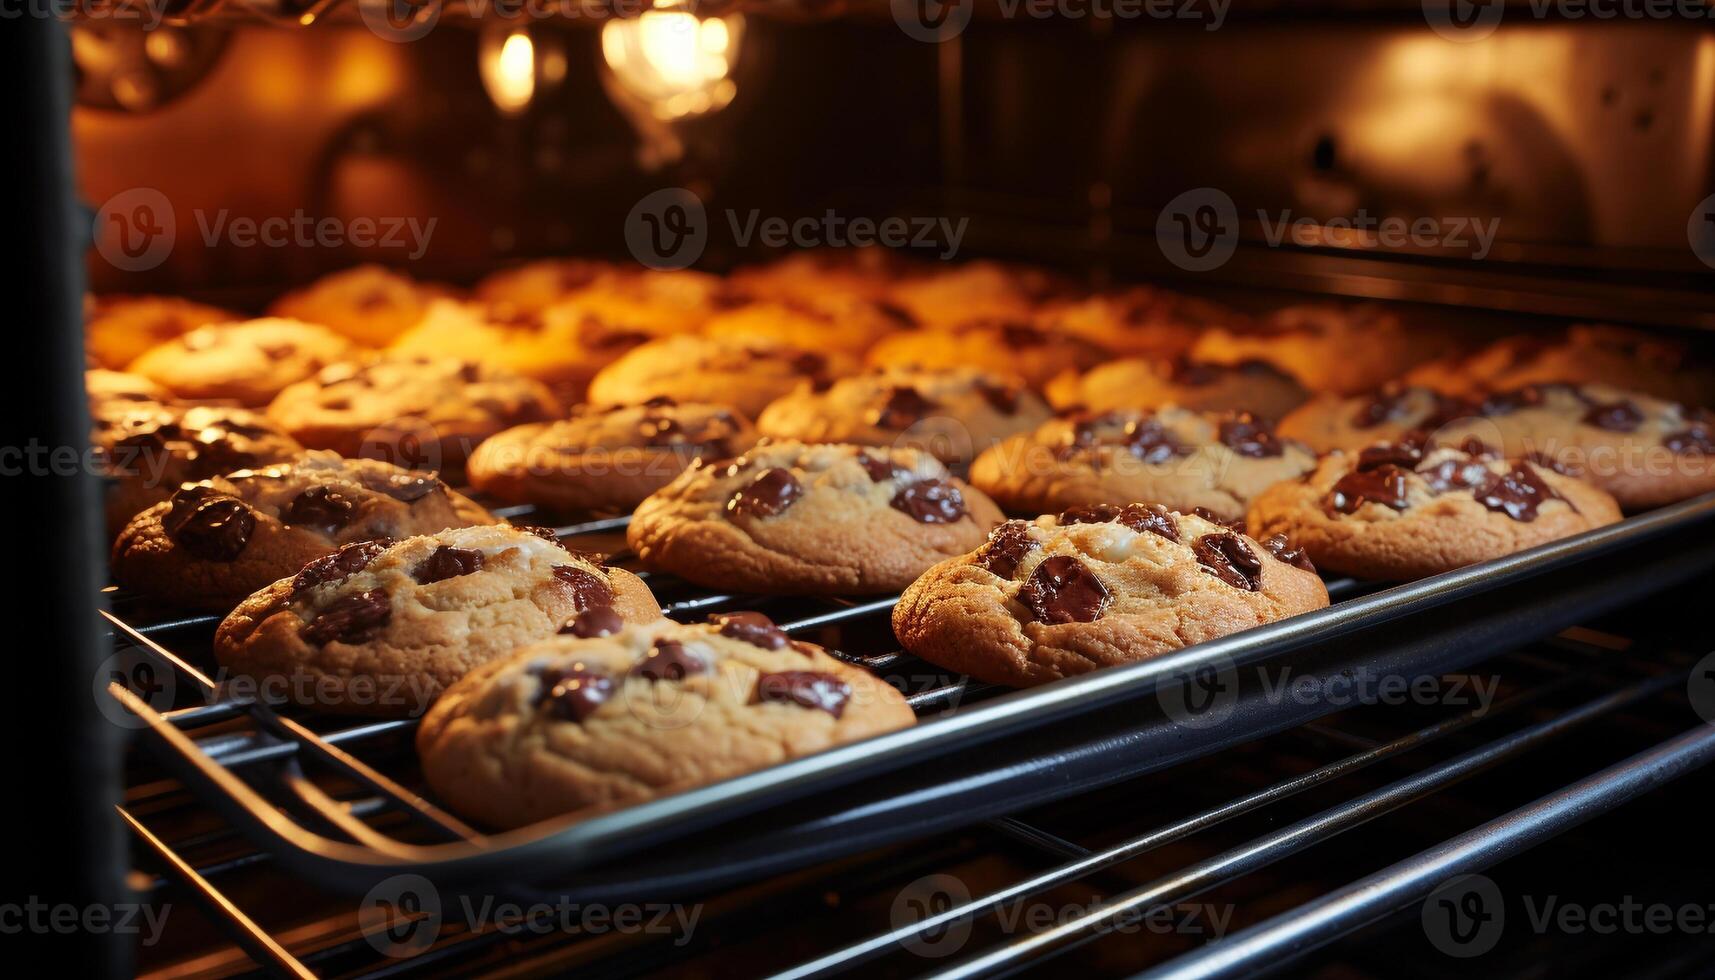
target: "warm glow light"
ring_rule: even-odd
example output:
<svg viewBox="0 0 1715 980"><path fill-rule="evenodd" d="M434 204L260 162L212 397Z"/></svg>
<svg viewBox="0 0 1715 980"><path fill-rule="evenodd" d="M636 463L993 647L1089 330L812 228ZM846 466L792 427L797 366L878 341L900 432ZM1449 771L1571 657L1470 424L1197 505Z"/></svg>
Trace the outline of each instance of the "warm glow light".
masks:
<svg viewBox="0 0 1715 980"><path fill-rule="evenodd" d="M502 114L513 115L523 111L529 104L535 92L536 80L535 48L529 35L522 30L517 30L505 35L497 45L491 42L483 45L479 67L484 84L492 101Z"/></svg>
<svg viewBox="0 0 1715 980"><path fill-rule="evenodd" d="M670 5L657 0L656 7L633 19L614 19L603 25L601 43L605 61L622 95L641 103L654 117L666 120L701 114L725 107L737 91L729 77L737 55L743 20L740 15L702 19L682 9L659 9Z"/></svg>

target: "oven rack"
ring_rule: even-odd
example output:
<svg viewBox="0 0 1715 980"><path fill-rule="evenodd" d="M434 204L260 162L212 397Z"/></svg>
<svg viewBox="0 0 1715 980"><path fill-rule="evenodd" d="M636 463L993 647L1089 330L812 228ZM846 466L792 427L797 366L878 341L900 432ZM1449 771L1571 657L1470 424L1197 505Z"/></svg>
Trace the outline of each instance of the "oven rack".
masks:
<svg viewBox="0 0 1715 980"><path fill-rule="evenodd" d="M167 769L278 864L332 889L357 894L395 874L420 872L444 888L568 896L584 902L694 894L971 824L1125 780L1330 714L1331 703L1275 704L1242 681L1226 722L1197 731L1163 716L1160 697L1200 671L1231 671L1262 662L1328 678L1362 668L1414 677L1454 671L1715 567L1715 498L1702 498L1502 560L1380 592L1352 582L1331 583L1341 600L1326 610L1137 664L1029 691L1005 693L966 687L956 679L912 693L913 707L934 717L913 728L591 820L484 837L358 756L409 731L412 722L300 718L261 705L224 701L162 714L117 684L111 692L135 712ZM210 628L213 616L131 623L134 601L117 595L109 618L119 642L132 644L204 694L214 694L210 679L172 648L181 637ZM798 603L796 617L768 610L796 635L817 637L822 630L886 629L885 600ZM651 583L673 614L696 618L713 609L752 605L745 597L700 594L656 577ZM242 943L263 961L282 966L279 954L231 908ZM305 770L331 772L358 789L363 806L329 795ZM881 673L924 668L901 655L887 652L851 658ZM173 867L172 850L127 811L134 833ZM580 542L615 530L623 520L562 528ZM186 865L183 879L224 910L206 877ZM651 857L668 840L680 844L669 861ZM271 774L279 782L271 796L251 783Z"/></svg>

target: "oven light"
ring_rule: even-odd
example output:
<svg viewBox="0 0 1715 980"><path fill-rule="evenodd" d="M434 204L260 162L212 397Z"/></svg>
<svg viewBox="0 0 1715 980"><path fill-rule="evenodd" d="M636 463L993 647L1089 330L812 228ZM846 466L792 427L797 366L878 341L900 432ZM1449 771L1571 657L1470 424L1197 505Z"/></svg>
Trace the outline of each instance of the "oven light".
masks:
<svg viewBox="0 0 1715 980"><path fill-rule="evenodd" d="M529 34L522 27L511 30L485 33L479 48L479 69L484 86L497 110L504 115L517 115L527 108L536 90L537 74L535 46Z"/></svg>
<svg viewBox="0 0 1715 980"><path fill-rule="evenodd" d="M601 46L616 100L637 106L656 119L670 121L707 113L725 107L736 93L736 86L730 77L737 58L743 24L742 15L703 18L659 0L656 7L635 18L610 20L602 27Z"/></svg>

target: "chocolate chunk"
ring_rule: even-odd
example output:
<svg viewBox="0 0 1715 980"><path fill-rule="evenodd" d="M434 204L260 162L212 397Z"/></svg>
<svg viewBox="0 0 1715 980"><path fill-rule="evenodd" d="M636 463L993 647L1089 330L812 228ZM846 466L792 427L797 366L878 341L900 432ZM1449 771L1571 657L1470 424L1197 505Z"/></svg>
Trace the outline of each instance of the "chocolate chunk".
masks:
<svg viewBox="0 0 1715 980"><path fill-rule="evenodd" d="M676 420L662 416L646 416L638 423L638 433L643 445L650 446L670 445L677 441L683 441L681 424ZM675 441L675 436L681 437Z"/></svg>
<svg viewBox="0 0 1715 980"><path fill-rule="evenodd" d="M662 395L657 395L648 399L641 404L648 408L662 408L675 407L677 404L676 400L670 396Z"/></svg>
<svg viewBox="0 0 1715 980"><path fill-rule="evenodd" d="M1239 455L1254 458L1278 457L1284 453L1284 445L1266 422L1249 413L1239 413L1233 417L1220 421L1218 428L1219 440Z"/></svg>
<svg viewBox="0 0 1715 980"><path fill-rule="evenodd" d="M354 644L368 641L378 635L391 619L391 606L388 594L383 589L377 588L337 599L299 629L303 640L318 646L335 641Z"/></svg>
<svg viewBox="0 0 1715 980"><path fill-rule="evenodd" d="M514 525L515 529L531 534L551 543L565 548L556 530L550 527L535 525Z"/></svg>
<svg viewBox="0 0 1715 980"><path fill-rule="evenodd" d="M792 356L789 363L793 371L799 374L817 376L824 375L827 369L827 359L822 355L812 352L799 352Z"/></svg>
<svg viewBox="0 0 1715 980"><path fill-rule="evenodd" d="M1665 436L1663 440L1664 447L1674 454L1715 454L1715 425L1699 420L1694 420L1688 428Z"/></svg>
<svg viewBox="0 0 1715 980"><path fill-rule="evenodd" d="M1024 557L1039 546L1028 533L1029 523L1010 519L992 530L988 541L975 552L975 564L1002 578L1011 578Z"/></svg>
<svg viewBox="0 0 1715 980"><path fill-rule="evenodd" d="M1419 442L1408 440L1403 440L1396 442L1379 444L1366 447L1359 451L1354 469L1361 472L1379 469L1385 466L1392 466L1405 469L1415 468L1422 460L1424 455L1424 446Z"/></svg>
<svg viewBox="0 0 1715 980"><path fill-rule="evenodd" d="M1191 513L1204 520L1221 526L1237 533L1242 534L1246 532L1246 523L1243 518L1228 520L1201 506L1192 507Z"/></svg>
<svg viewBox="0 0 1715 980"><path fill-rule="evenodd" d="M706 673L712 668L704 656L693 652L679 642L670 640L658 640L649 652L632 666L629 674L652 681L681 680L691 675Z"/></svg>
<svg viewBox="0 0 1715 980"><path fill-rule="evenodd" d="M291 500L282 516L288 524L314 528L330 535L348 524L356 508L356 503L333 487L318 486L305 489Z"/></svg>
<svg viewBox="0 0 1715 980"><path fill-rule="evenodd" d="M1549 500L1565 500L1562 496L1545 483L1537 473L1527 467L1516 467L1504 475L1492 474L1487 482L1473 491L1476 499L1488 509L1505 513L1514 520L1522 522L1534 522L1541 504Z"/></svg>
<svg viewBox="0 0 1715 980"><path fill-rule="evenodd" d="M892 386L886 400L871 416L872 424L885 429L906 429L939 407L936 403L924 397L916 388L908 386Z"/></svg>
<svg viewBox="0 0 1715 980"><path fill-rule="evenodd" d="M1433 430L1473 412L1473 406L1462 400L1448 397L1434 391L1391 384L1371 394L1352 417L1352 424L1359 429L1373 428L1388 422L1405 422L1410 420L1414 427ZM1421 418L1412 419L1413 396L1418 393L1431 400L1430 411Z"/></svg>
<svg viewBox="0 0 1715 980"><path fill-rule="evenodd" d="M1216 383L1231 373L1231 369L1223 365L1200 362L1194 362L1184 358L1179 358L1172 362L1169 369L1169 380L1175 384L1191 387L1205 387Z"/></svg>
<svg viewBox="0 0 1715 980"><path fill-rule="evenodd" d="M1409 504L1407 472L1393 465L1384 465L1372 470L1351 472L1340 478L1327 496L1329 505L1341 513L1352 514L1366 502L1381 504L1402 512Z"/></svg>
<svg viewBox="0 0 1715 980"><path fill-rule="evenodd" d="M420 584L427 584L478 572L483 568L483 553L477 550L463 549L442 545L422 563L413 570L412 577Z"/></svg>
<svg viewBox="0 0 1715 980"><path fill-rule="evenodd" d="M309 589L329 582L340 581L364 569L392 543L387 538L353 543L343 546L336 553L313 560L295 575L293 581L293 595L295 599Z"/></svg>
<svg viewBox="0 0 1715 980"><path fill-rule="evenodd" d="M259 465L260 460L255 454L238 449L226 434L213 430L206 430L198 435L188 459L188 469L193 478L204 479Z"/></svg>
<svg viewBox="0 0 1715 980"><path fill-rule="evenodd" d="M766 470L751 483L734 494L727 504L727 511L735 516L769 517L780 514L801 496L804 491L801 484L789 470L777 467Z"/></svg>
<svg viewBox="0 0 1715 980"><path fill-rule="evenodd" d="M836 676L824 673L805 671L788 671L761 675L758 679L756 693L759 702L789 702L808 708L825 711L836 718L841 717L852 692L848 684Z"/></svg>
<svg viewBox="0 0 1715 980"><path fill-rule="evenodd" d="M623 618L609 606L596 605L583 611L566 621L557 632L560 634L571 635L583 638L592 638L610 635L619 632L624 626Z"/></svg>
<svg viewBox="0 0 1715 980"><path fill-rule="evenodd" d="M1178 526L1173 514L1161 505L1128 504L1122 511L1118 519L1120 523L1140 533L1147 532L1156 534L1170 541L1176 542L1180 540Z"/></svg>
<svg viewBox="0 0 1715 980"><path fill-rule="evenodd" d="M895 466L891 460L884 457L873 456L866 452L859 452L856 457L857 461L863 466L873 482L882 482L897 477L902 471Z"/></svg>
<svg viewBox="0 0 1715 980"><path fill-rule="evenodd" d="M1492 477L1491 471L1478 459L1465 460L1446 459L1417 472L1434 493L1441 493L1483 485Z"/></svg>
<svg viewBox="0 0 1715 980"><path fill-rule="evenodd" d="M1007 344L1013 347L1021 347L1040 346L1048 342L1048 337L1043 331L1024 324L1010 322L1002 325L1000 329L1002 337Z"/></svg>
<svg viewBox="0 0 1715 980"><path fill-rule="evenodd" d="M1538 451L1527 454L1525 460L1535 465L1562 475L1576 475L1570 466L1546 453Z"/></svg>
<svg viewBox="0 0 1715 980"><path fill-rule="evenodd" d="M1261 542L1275 559L1306 571L1315 572L1315 566L1302 548L1293 547L1285 533L1277 533Z"/></svg>
<svg viewBox="0 0 1715 980"><path fill-rule="evenodd" d="M1097 576L1080 560L1072 556L1056 555L1043 560L1019 590L1018 597L1032 612L1037 621L1052 624L1094 621L1101 616L1110 598L1109 592Z"/></svg>
<svg viewBox="0 0 1715 980"><path fill-rule="evenodd" d="M737 611L728 613L714 614L709 617L709 622L718 626L720 634L765 649L778 649L786 645L789 638L765 615L752 611Z"/></svg>
<svg viewBox="0 0 1715 980"><path fill-rule="evenodd" d="M611 606L614 598L610 583L602 575L569 565L557 565L552 567L552 573L556 580L570 587L575 607L580 611L599 606Z"/></svg>
<svg viewBox="0 0 1715 980"><path fill-rule="evenodd" d="M1459 451L1471 456L1484 459L1493 458L1499 458L1501 452L1475 436L1467 436L1458 446Z"/></svg>
<svg viewBox="0 0 1715 980"><path fill-rule="evenodd" d="M239 499L202 486L181 488L173 494L168 512L163 519L163 528L169 538L190 555L207 561L232 562L243 553L256 527L255 513Z"/></svg>
<svg viewBox="0 0 1715 980"><path fill-rule="evenodd" d="M1121 507L1112 504L1077 505L1058 514L1057 522L1061 525L1085 523L1104 523L1114 521L1121 512Z"/></svg>
<svg viewBox="0 0 1715 980"><path fill-rule="evenodd" d="M374 491L385 494L397 500L408 503L416 501L445 486L434 473L398 472L382 473L365 473L362 479L365 486Z"/></svg>
<svg viewBox="0 0 1715 980"><path fill-rule="evenodd" d="M612 678L601 672L589 669L579 662L564 668L544 668L537 671L541 686L536 702L538 707L545 705L549 714L557 719L583 722L611 697L614 686Z"/></svg>
<svg viewBox="0 0 1715 980"><path fill-rule="evenodd" d="M1232 532L1202 536L1192 543L1193 551L1200 565L1228 585L1249 591L1260 591L1263 564L1243 538Z"/></svg>
<svg viewBox="0 0 1715 980"><path fill-rule="evenodd" d="M1630 400L1621 400L1613 403L1595 405L1589 408L1582 419L1584 424L1609 431L1622 432L1635 432L1644 420L1644 414Z"/></svg>
<svg viewBox="0 0 1715 980"><path fill-rule="evenodd" d="M1017 413L1021 392L1015 387L997 385L982 381L975 382L975 388L988 404L998 412L1009 416Z"/></svg>
<svg viewBox="0 0 1715 980"><path fill-rule="evenodd" d="M1192 450L1179 444L1156 418L1131 421L1126 427L1123 442L1131 454L1146 463L1154 465L1162 464L1175 457L1191 454Z"/></svg>
<svg viewBox="0 0 1715 980"><path fill-rule="evenodd" d="M909 484L899 489L890 502L891 506L907 514L920 523L931 524L955 523L968 515L963 498L958 488L943 480L928 480Z"/></svg>
<svg viewBox="0 0 1715 980"><path fill-rule="evenodd" d="M1589 405L1589 399L1580 390L1570 384L1549 382L1526 386L1512 391L1495 393L1488 396L1477 407L1478 414L1485 416L1506 415L1524 409L1541 407L1551 393L1561 392L1569 394L1579 401Z"/></svg>

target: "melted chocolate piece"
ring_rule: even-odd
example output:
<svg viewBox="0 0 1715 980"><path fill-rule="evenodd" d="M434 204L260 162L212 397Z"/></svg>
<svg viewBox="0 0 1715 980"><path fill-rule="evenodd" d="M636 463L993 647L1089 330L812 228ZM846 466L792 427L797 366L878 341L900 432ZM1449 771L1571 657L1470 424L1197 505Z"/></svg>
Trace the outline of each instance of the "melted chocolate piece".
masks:
<svg viewBox="0 0 1715 980"><path fill-rule="evenodd" d="M663 408L674 407L678 404L673 397L664 395L657 395L648 399L642 403L644 407L651 408ZM622 406L615 406L612 410L617 410Z"/></svg>
<svg viewBox="0 0 1715 980"><path fill-rule="evenodd" d="M836 718L841 717L852 692L848 684L836 676L824 673L807 671L788 671L761 675L758 679L756 693L758 702L789 702L807 708L825 711Z"/></svg>
<svg viewBox="0 0 1715 980"><path fill-rule="evenodd" d="M1687 429L1664 436L1663 445L1671 452L1677 454L1715 454L1715 425L1695 419Z"/></svg>
<svg viewBox="0 0 1715 980"><path fill-rule="evenodd" d="M1122 506L1110 504L1091 505L1075 507L1062 512L1057 519L1060 525L1117 522L1139 533L1150 532L1175 542L1179 541L1178 529L1172 513L1162 506L1133 503Z"/></svg>
<svg viewBox="0 0 1715 980"><path fill-rule="evenodd" d="M1198 506L1192 508L1191 513L1195 516L1199 517L1206 521L1219 525L1240 534L1246 533L1246 523L1243 518L1231 520L1225 519L1204 507Z"/></svg>
<svg viewBox="0 0 1715 980"><path fill-rule="evenodd" d="M892 386L886 401L872 414L872 423L881 428L905 430L938 408L938 404L924 397L916 388L908 386Z"/></svg>
<svg viewBox="0 0 1715 980"><path fill-rule="evenodd" d="M1101 616L1110 598L1109 592L1097 576L1080 560L1072 556L1056 555L1042 561L1018 592L1018 599L1029 608L1037 621L1052 624L1094 621Z"/></svg>
<svg viewBox="0 0 1715 980"><path fill-rule="evenodd" d="M254 512L239 499L200 485L180 489L173 494L168 512L163 519L163 528L170 539L192 556L213 562L232 562L242 554L255 530L256 520Z"/></svg>
<svg viewBox="0 0 1715 980"><path fill-rule="evenodd" d="M421 564L413 570L412 577L420 584L427 584L478 572L483 568L483 553L477 550L463 549L442 545Z"/></svg>
<svg viewBox="0 0 1715 980"><path fill-rule="evenodd" d="M565 547L554 528L536 525L514 525L515 529L528 533L563 548Z"/></svg>
<svg viewBox="0 0 1715 980"><path fill-rule="evenodd" d="M992 530L988 541L975 553L975 564L1002 578L1011 578L1024 557L1037 548L1038 544L1028 533L1029 523L1010 519Z"/></svg>
<svg viewBox="0 0 1715 980"><path fill-rule="evenodd" d="M1613 403L1595 405L1588 409L1582 419L1584 424L1610 431L1627 433L1636 431L1644 419L1643 413L1630 400L1621 400Z"/></svg>
<svg viewBox="0 0 1715 980"><path fill-rule="evenodd" d="M1505 513L1514 520L1522 522L1534 522L1541 504L1549 500L1565 499L1545 483L1538 474L1526 466L1519 466L1503 475L1492 474L1487 482L1474 490L1475 499L1489 509Z"/></svg>
<svg viewBox="0 0 1715 980"><path fill-rule="evenodd" d="M1019 405L1020 393L1018 389L1008 386L996 385L979 380L975 385L976 390L993 409L1008 416L1016 414Z"/></svg>
<svg viewBox="0 0 1715 980"><path fill-rule="evenodd" d="M727 511L735 516L769 517L780 514L801 496L804 491L801 484L789 470L777 467L766 470L750 484L736 492L727 504Z"/></svg>
<svg viewBox="0 0 1715 980"><path fill-rule="evenodd" d="M1582 402L1589 404L1588 398L1573 385L1562 383L1541 383L1523 387L1512 391L1495 393L1485 398L1477 408L1478 414L1485 416L1506 415L1522 409L1538 407L1544 404L1549 394L1558 391L1569 393Z"/></svg>
<svg viewBox="0 0 1715 980"><path fill-rule="evenodd" d="M610 583L602 576L572 565L557 565L552 567L552 573L556 580L570 587L575 607L580 611L599 606L611 606L614 598Z"/></svg>
<svg viewBox="0 0 1715 980"><path fill-rule="evenodd" d="M1147 464L1162 464L1177 456L1188 455L1192 450L1177 443L1160 422L1153 418L1129 422L1125 432L1124 443L1131 454Z"/></svg>
<svg viewBox="0 0 1715 980"><path fill-rule="evenodd" d="M963 498L958 488L942 480L928 480L906 485L899 489L890 502L891 506L907 514L920 523L931 524L955 523L968 515Z"/></svg>
<svg viewBox="0 0 1715 980"><path fill-rule="evenodd" d="M1359 429L1373 428L1388 422L1403 422L1410 419L1414 392L1421 391L1432 400L1430 412L1422 418L1414 421L1414 427L1433 430L1470 413L1473 407L1461 400L1447 397L1437 392L1396 385L1389 385L1371 394L1352 417L1352 424Z"/></svg>
<svg viewBox="0 0 1715 980"><path fill-rule="evenodd" d="M387 538L346 544L336 552L310 562L294 576L292 589L294 599L312 587L330 582L341 581L364 569L392 543Z"/></svg>
<svg viewBox="0 0 1715 980"><path fill-rule="evenodd" d="M1362 449L1358 454L1355 469L1361 472L1379 469L1385 466L1391 466L1406 469L1414 468L1423 460L1424 446L1417 441L1402 440L1398 442L1373 445Z"/></svg>
<svg viewBox="0 0 1715 980"><path fill-rule="evenodd" d="M377 588L341 598L328 605L314 618L300 627L300 636L309 643L319 646L335 641L351 644L365 642L375 637L389 623L391 616L391 603L385 590Z"/></svg>
<svg viewBox="0 0 1715 980"><path fill-rule="evenodd" d="M1249 413L1240 413L1236 416L1220 421L1218 429L1220 441L1239 455L1254 458L1278 457L1284 453L1284 445L1266 422Z"/></svg>
<svg viewBox="0 0 1715 980"><path fill-rule="evenodd" d="M1118 505L1110 504L1079 505L1063 511L1057 516L1057 522L1062 525L1085 523L1104 523L1113 521L1120 515L1121 509Z"/></svg>
<svg viewBox="0 0 1715 980"><path fill-rule="evenodd" d="M709 622L719 627L719 634L765 649L778 649L786 645L789 639L767 616L755 611L737 611L729 613L714 614L709 617Z"/></svg>
<svg viewBox="0 0 1715 980"><path fill-rule="evenodd" d="M391 473L366 473L363 477L364 484L373 491L385 494L401 502L411 503L445 487L434 473L395 472Z"/></svg>
<svg viewBox="0 0 1715 980"><path fill-rule="evenodd" d="M1366 502L1377 503L1402 512L1408 505L1407 473L1395 465L1384 465L1372 470L1356 470L1340 478L1329 493L1328 504L1341 513L1352 514Z"/></svg>
<svg viewBox="0 0 1715 980"><path fill-rule="evenodd" d="M800 352L793 356L789 362L793 371L799 374L817 376L821 376L825 374L827 367L827 361L825 357L813 352Z"/></svg>
<svg viewBox="0 0 1715 980"><path fill-rule="evenodd" d="M1315 566L1303 549L1293 547L1285 533L1277 533L1261 542L1275 559L1306 571L1315 572Z"/></svg>
<svg viewBox="0 0 1715 980"><path fill-rule="evenodd" d="M873 482L881 482L898 477L901 471L887 458L872 456L866 452L857 453L857 460L864 468Z"/></svg>
<svg viewBox="0 0 1715 980"><path fill-rule="evenodd" d="M1528 454L1524 459L1532 464L1562 475L1576 475L1571 467L1548 454L1539 451Z"/></svg>
<svg viewBox="0 0 1715 980"><path fill-rule="evenodd" d="M658 640L647 654L633 665L629 674L652 681L681 680L689 676L708 672L711 668L706 658L689 650L680 642L669 640Z"/></svg>
<svg viewBox="0 0 1715 980"><path fill-rule="evenodd" d="M1200 565L1228 585L1249 591L1260 591L1263 564L1243 538L1232 532L1202 536L1192 543L1193 551Z"/></svg>
<svg viewBox="0 0 1715 980"><path fill-rule="evenodd" d="M592 638L610 635L618 632L623 629L624 623L620 615L609 606L597 605L584 610L566 621L557 632L563 635L571 635L581 638Z"/></svg>
<svg viewBox="0 0 1715 980"><path fill-rule="evenodd" d="M188 468L191 475L198 479L204 479L259 465L260 461L255 454L237 449L228 436L215 430L207 430L199 434L188 458Z"/></svg>
<svg viewBox="0 0 1715 980"><path fill-rule="evenodd" d="M536 701L538 708L545 705L549 714L558 719L583 722L611 697L614 685L611 677L577 663L565 668L543 668L538 673L542 685Z"/></svg>
<svg viewBox="0 0 1715 980"><path fill-rule="evenodd" d="M1461 442L1457 448L1468 455L1480 458L1499 458L1501 452L1475 436L1468 436Z"/></svg>
<svg viewBox="0 0 1715 980"><path fill-rule="evenodd" d="M1047 342L1048 336L1040 330L1027 325L1016 323L1005 323L1000 328L1001 336L1008 345L1015 347L1040 346Z"/></svg>
<svg viewBox="0 0 1715 980"><path fill-rule="evenodd" d="M282 516L286 523L314 528L330 535L347 525L356 509L356 503L332 487L319 486L306 489L291 500Z"/></svg>

